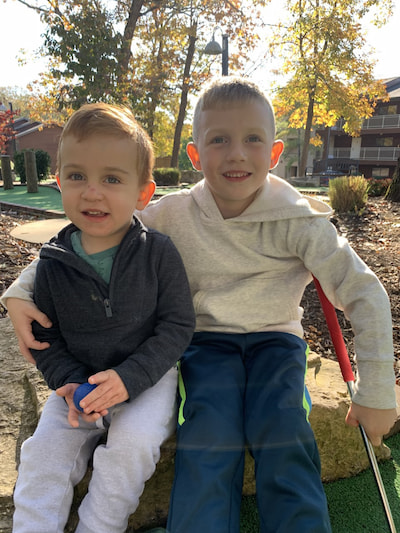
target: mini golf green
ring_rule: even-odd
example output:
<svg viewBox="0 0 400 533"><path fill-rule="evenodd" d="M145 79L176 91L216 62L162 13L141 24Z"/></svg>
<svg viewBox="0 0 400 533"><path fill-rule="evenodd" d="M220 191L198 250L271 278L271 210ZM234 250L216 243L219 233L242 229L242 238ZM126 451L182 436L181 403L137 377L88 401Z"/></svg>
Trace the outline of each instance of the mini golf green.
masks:
<svg viewBox="0 0 400 533"><path fill-rule="evenodd" d="M38 185L38 192L34 193L28 193L26 185L15 185L13 189L5 190L2 186L0 189L0 202L4 202L14 204L45 210L63 211L61 196L60 192L53 187Z"/></svg>

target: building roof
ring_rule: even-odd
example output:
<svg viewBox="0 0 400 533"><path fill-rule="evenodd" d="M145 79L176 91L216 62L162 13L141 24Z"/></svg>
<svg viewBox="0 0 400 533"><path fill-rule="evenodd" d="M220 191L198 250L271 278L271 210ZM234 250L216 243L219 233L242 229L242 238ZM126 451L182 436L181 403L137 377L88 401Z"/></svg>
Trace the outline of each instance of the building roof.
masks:
<svg viewBox="0 0 400 533"><path fill-rule="evenodd" d="M390 78L382 80L385 84L386 85L386 89L390 98L393 98L400 97L400 77L392 77L394 78Z"/></svg>
<svg viewBox="0 0 400 533"><path fill-rule="evenodd" d="M13 124L13 128L15 132L16 138L20 137L37 130L44 127L41 122L35 121L32 122L28 119L23 117L19 117L14 119Z"/></svg>

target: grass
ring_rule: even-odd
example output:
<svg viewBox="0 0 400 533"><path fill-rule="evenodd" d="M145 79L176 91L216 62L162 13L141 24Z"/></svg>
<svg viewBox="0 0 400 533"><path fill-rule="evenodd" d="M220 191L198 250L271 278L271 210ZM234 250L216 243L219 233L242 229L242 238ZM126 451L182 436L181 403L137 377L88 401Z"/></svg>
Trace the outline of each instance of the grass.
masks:
<svg viewBox="0 0 400 533"><path fill-rule="evenodd" d="M325 491L327 497L332 528L332 533L385 533L390 531L378 490L372 471L369 469L351 478L332 482L324 485ZM380 470L396 527L400 532L400 433L385 441L392 451L392 460L386 461L380 465ZM258 533L259 527L258 515L254 495L243 498L241 518L241 533Z"/></svg>
<svg viewBox="0 0 400 533"><path fill-rule="evenodd" d="M44 210L54 210L63 212L62 200L60 192L56 188L39 185L37 193L28 193L25 185L21 185L17 184L13 189L5 190L2 186L0 189L0 202L4 202L21 205Z"/></svg>
<svg viewBox="0 0 400 533"><path fill-rule="evenodd" d="M37 193L27 193L26 185L22 185L18 184L14 184L14 188L9 190L4 190L4 188L0 186L0 202L4 202L46 210L64 211L60 192L55 188L47 186L39 185ZM156 195L161 196L179 190L177 187L157 187Z"/></svg>

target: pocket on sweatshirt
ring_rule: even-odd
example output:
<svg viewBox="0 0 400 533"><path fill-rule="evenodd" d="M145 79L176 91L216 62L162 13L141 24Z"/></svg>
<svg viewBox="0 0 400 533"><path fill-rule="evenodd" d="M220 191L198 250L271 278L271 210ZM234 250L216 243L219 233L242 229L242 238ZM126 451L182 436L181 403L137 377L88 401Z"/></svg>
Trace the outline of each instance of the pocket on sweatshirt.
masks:
<svg viewBox="0 0 400 533"><path fill-rule="evenodd" d="M276 324L283 324L301 319L302 311L298 304L299 296L285 286L285 278L263 274L254 276L221 286L198 291L193 298L197 321L196 330L203 331L250 332L262 330L266 327L272 327Z"/></svg>

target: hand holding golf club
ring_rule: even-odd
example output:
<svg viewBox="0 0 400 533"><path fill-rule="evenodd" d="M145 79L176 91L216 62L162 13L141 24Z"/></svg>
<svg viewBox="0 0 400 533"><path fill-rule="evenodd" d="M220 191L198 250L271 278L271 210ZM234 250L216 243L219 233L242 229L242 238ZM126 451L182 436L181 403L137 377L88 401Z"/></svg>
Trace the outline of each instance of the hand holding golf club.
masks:
<svg viewBox="0 0 400 533"><path fill-rule="evenodd" d="M353 402L346 417L346 423L351 426L355 427L362 426L373 446L378 446L382 443L382 439L384 435L388 434L396 419L397 415L396 409L376 409L363 407Z"/></svg>
<svg viewBox="0 0 400 533"><path fill-rule="evenodd" d="M380 443L382 437L390 428L390 421L391 417L396 410L378 410L381 411L388 411L385 415L383 425L376 425L376 417L374 411L379 411L368 408L362 408L353 402L346 419L351 425L358 426L360 430L363 441L381 498L390 532L396 533L396 529L390 507L374 450L372 445L363 427L362 423L369 425L369 430L374 441ZM354 376L347 350L337 317L335 308L327 298L318 280L314 276L314 281L325 317L344 381L346 382L351 400L353 398ZM369 423L372 416L374 421ZM376 427L373 432L371 427ZM389 423L389 429L385 429ZM368 415L365 414L369 411Z"/></svg>

